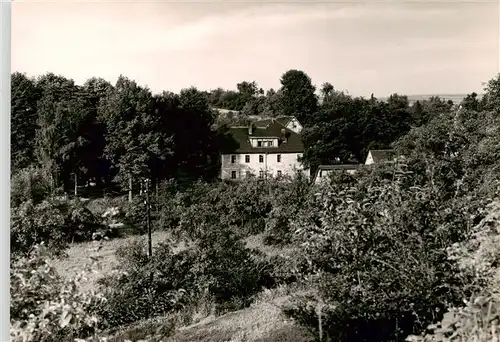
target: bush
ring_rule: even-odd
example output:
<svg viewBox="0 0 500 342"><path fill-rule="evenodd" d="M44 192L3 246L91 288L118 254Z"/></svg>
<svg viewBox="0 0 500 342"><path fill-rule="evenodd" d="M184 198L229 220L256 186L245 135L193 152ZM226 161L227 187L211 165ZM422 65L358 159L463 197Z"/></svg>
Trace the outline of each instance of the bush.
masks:
<svg viewBox="0 0 500 342"><path fill-rule="evenodd" d="M107 326L117 326L144 319L160 316L186 308L197 306L197 301L208 298L204 294L211 298L218 312L240 308L249 304L253 296L264 286L272 284L272 280L269 274L269 265L259 261L254 252L244 248L243 243L230 234L217 233L213 230L201 239L195 246L177 253L173 252L171 246L164 244L155 247L152 259L148 258L144 244L136 242L116 252L121 266L118 274L112 275L102 281L107 288L106 295L110 299L96 310L106 318Z"/></svg>
<svg viewBox="0 0 500 342"><path fill-rule="evenodd" d="M316 201L317 212L312 212L310 217L301 218L295 225L298 229L297 237L302 243L302 252L309 265L308 271L305 275L312 279L311 284L317 291L317 297L298 301L287 313L312 329L318 328L318 318L322 317L322 327L325 337L341 341L398 340L413 332L423 328L440 317L448 305L457 303L471 292L465 286L467 279L463 279L455 263L447 259L447 247L466 238L475 209L474 202L442 202L443 193L437 193L429 185L413 186L412 173L402 166L393 170L393 182L386 181L386 174L392 167L388 166L357 182L355 186L344 187L340 184L333 184L318 193ZM317 311L318 305L322 305L321 315Z"/></svg>
<svg viewBox="0 0 500 342"><path fill-rule="evenodd" d="M33 167L28 167L28 168L20 170L11 176L11 207L16 207L30 200L37 204L39 203L49 196L51 192L51 184L49 175L39 168Z"/></svg>
<svg viewBox="0 0 500 342"><path fill-rule="evenodd" d="M29 257L20 259L11 265L10 283L11 289L10 324L11 322L10 337L12 341L70 341L79 336L84 337L96 332L98 317L89 313L91 307L103 301L102 295L98 293L81 293L78 289L84 273L72 280L64 281L58 276L54 269L48 262L48 255L44 247L35 246Z"/></svg>
<svg viewBox="0 0 500 342"><path fill-rule="evenodd" d="M172 228L172 232L179 237L184 237L194 240L201 236L208 227L217 226L241 236L263 232L266 224L265 220L271 209L269 190L273 183L266 183L256 180L252 180L245 182L235 182L195 183L192 188L186 189L173 195L171 191L164 192L162 196L160 220L164 228Z"/></svg>
<svg viewBox="0 0 500 342"><path fill-rule="evenodd" d="M94 232L99 226L99 219L94 215L79 201L66 202L53 199L49 199L36 204L30 200L21 204L19 207L11 208L11 252L14 256L23 255L28 255L34 246L43 242L52 251L57 254L63 251L69 242L89 240Z"/></svg>
<svg viewBox="0 0 500 342"><path fill-rule="evenodd" d="M497 199L485 208L486 214L484 218L474 229L474 233L471 238L461 243L455 244L448 249L449 258L457 262L462 273L473 275L471 285L475 286L477 294L469 300L460 308L449 308L440 322L427 327L428 334L421 336L410 336L408 340L422 342L436 341L436 342L469 341L474 340L480 342L491 341L498 337L500 321L500 253L498 248L500 241L500 203Z"/></svg>
<svg viewBox="0 0 500 342"><path fill-rule="evenodd" d="M272 191L272 208L266 218L265 241L268 244L287 244L292 241L293 233L290 224L291 220L302 212L306 212L311 209L308 206L311 190L307 178L300 172L296 176L284 182L275 182Z"/></svg>

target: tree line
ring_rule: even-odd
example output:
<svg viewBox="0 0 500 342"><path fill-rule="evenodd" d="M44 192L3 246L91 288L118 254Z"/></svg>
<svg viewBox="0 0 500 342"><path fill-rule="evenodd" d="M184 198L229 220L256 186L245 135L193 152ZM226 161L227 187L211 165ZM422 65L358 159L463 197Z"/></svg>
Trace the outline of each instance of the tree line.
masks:
<svg viewBox="0 0 500 342"><path fill-rule="evenodd" d="M102 78L90 78L82 85L75 84L74 80L50 73L34 78L18 72L12 74L11 164L13 172L35 166L45 174L51 188L71 192L76 185L95 181L99 190L118 184L124 189L140 187L141 178L149 178L155 183L165 179L208 180L217 178L220 166L219 151L226 142L226 127L234 122L223 119L213 107L237 110L241 113L239 119L253 115L269 116L294 115L304 126L302 138L306 149L303 160L304 164L313 169L318 165L342 162L362 162L370 148L388 148L391 143L408 132L411 128L420 126L439 113L452 111L453 104L436 97L410 105L407 96L394 94L384 101L374 98L355 97L335 89L331 83L323 84L318 93L309 76L301 70L290 70L281 75L281 88L264 91L255 81L237 83L237 90L216 89L207 92L193 88L183 89L177 94L165 91L158 94L121 75L114 85ZM463 105L476 111L494 105L493 97L484 96L480 102L474 92L464 100ZM497 81L492 80L489 85L492 90Z"/></svg>

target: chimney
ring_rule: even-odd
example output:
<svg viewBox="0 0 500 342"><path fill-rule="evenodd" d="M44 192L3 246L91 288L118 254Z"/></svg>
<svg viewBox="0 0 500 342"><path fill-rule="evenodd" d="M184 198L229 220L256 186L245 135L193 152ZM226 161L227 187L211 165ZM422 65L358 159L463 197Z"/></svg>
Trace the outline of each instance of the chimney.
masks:
<svg viewBox="0 0 500 342"><path fill-rule="evenodd" d="M248 129L248 134L251 135L253 134L253 123L250 123Z"/></svg>

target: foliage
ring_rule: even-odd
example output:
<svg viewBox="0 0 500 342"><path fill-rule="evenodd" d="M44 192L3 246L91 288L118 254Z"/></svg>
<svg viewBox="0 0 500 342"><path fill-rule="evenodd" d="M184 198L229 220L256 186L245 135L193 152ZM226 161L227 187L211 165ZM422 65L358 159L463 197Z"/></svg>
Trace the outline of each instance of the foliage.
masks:
<svg viewBox="0 0 500 342"><path fill-rule="evenodd" d="M157 95L122 76L114 86L101 79L90 79L80 88L73 80L50 74L32 80L19 73L13 74L13 111L12 146L13 162L11 215L13 260L29 256L37 244L44 243L50 252L61 253L68 242L89 239L99 221L81 202L57 200L54 196L59 186L66 192L93 182L100 189L112 189L114 177L126 190L131 175L134 192L144 177L163 185L152 214L161 227L188 241L188 248L177 253L168 245L157 246L150 260L140 243L119 251L120 272L104 279L109 302L90 305L91 300L75 294L73 284L64 291L60 280L40 261L27 261L27 274L17 266L15 273L33 277L32 283L15 280L25 298L16 297L14 334L33 334L32 339L47 340L51 332L57 339L71 329L89 332L96 328L95 321L70 321L70 328L46 322L41 306L32 318L19 307L41 305L62 294L66 301L76 300L75 313L93 312L105 317L100 327L119 325L181 311L186 317L203 305L221 312L246 306L262 287L299 280L309 285L313 296L296 299L288 314L323 338L346 340L402 340L409 334L420 334L429 324L442 320L440 330L422 337L425 341L484 336L498 323L486 321L497 306L499 278L497 270L497 234L473 226L490 217L486 205L497 195L500 176L500 118L498 114L498 77L489 82L481 102L473 92L457 111L451 103L435 96L410 106L407 96L393 93L387 100L357 98L336 90L330 82L322 85L320 103L311 80L302 70L289 70L281 77L282 88L265 92L254 82L239 82L236 91L184 89L178 94L166 92ZM301 136L306 148L303 159L304 165L363 162L369 149L393 147L401 158L395 163L362 170L354 176L336 175L321 188L310 187L305 179L234 182L212 182L220 169L219 150L226 143L224 121L216 117L210 106L238 109L248 120L251 115L295 115L304 126ZM245 248L240 238L262 232L268 244L295 244L294 256L266 256ZM145 222L144 197L138 196L131 202L119 203L127 222L142 226ZM40 303L29 301L30 286L35 286L41 297ZM52 319L65 311L60 302L48 314ZM461 304L473 292L478 292L480 299ZM54 282L52 289L42 284Z"/></svg>
<svg viewBox="0 0 500 342"><path fill-rule="evenodd" d="M177 192L164 189L164 195L162 195L160 220L165 228L172 228L174 234L192 239L196 239L203 235L205 230L218 226L224 229L230 230L241 236L263 232L266 224L266 218L271 210L270 189L277 186L277 182L265 183L254 179L247 182L236 183L232 182L218 182L210 183L198 182L186 189L181 189Z"/></svg>
<svg viewBox="0 0 500 342"><path fill-rule="evenodd" d="M85 124L89 119L90 112L84 97L81 96L81 87L75 86L74 81L52 74L48 74L38 79L42 95L37 104L37 122L38 128L36 132L36 156L39 163L52 176L52 188L59 186L61 180L66 190L70 188L69 184L71 176L85 171L81 155L90 142L86 138L85 131Z"/></svg>
<svg viewBox="0 0 500 342"><path fill-rule="evenodd" d="M277 182L272 190L271 209L266 218L266 227L265 232L266 238L266 242L270 244L287 244L291 242L293 234L290 224L302 211L308 211L308 200L311 193L308 180L302 173L296 173L293 177L284 182Z"/></svg>
<svg viewBox="0 0 500 342"><path fill-rule="evenodd" d="M11 207L17 207L22 203L31 200L36 204L40 202L51 194L50 176L42 169L31 166L17 171L11 176Z"/></svg>
<svg viewBox="0 0 500 342"><path fill-rule="evenodd" d="M496 113L500 112L500 74L498 74L493 78L486 84L485 91L483 98L482 104L485 110L492 110L496 112Z"/></svg>
<svg viewBox="0 0 500 342"><path fill-rule="evenodd" d="M283 73L280 81L282 86L280 90L282 95L282 106L283 114L295 116L300 121L298 122L308 123L311 118L311 116L315 114L318 108L318 100L315 94L315 87L312 85L310 77L302 71L293 69Z"/></svg>
<svg viewBox="0 0 500 342"><path fill-rule="evenodd" d="M106 155L119 170L117 177L127 190L129 180L134 180L136 184L144 177L150 177L151 173L150 169L154 160L165 158L165 154L169 154L170 142L165 133L161 131L159 124L160 118L154 114L154 102L150 90L139 86L134 82L122 76L118 80L113 92L110 92L106 100L106 104L100 107L100 115L106 124Z"/></svg>
<svg viewBox="0 0 500 342"><path fill-rule="evenodd" d="M270 283L267 267L255 259L255 252L245 249L241 242L229 234L211 230L191 248L175 253L169 245L162 244L154 249L152 259L148 258L143 244L138 242L117 252L121 264L120 273L108 277L103 281L107 289L106 295L109 299L105 305L99 307L98 311L104 316L109 326L116 326L143 319L160 316L194 305L196 301L202 299L204 293L208 293L220 311L247 305L251 297L259 291L261 287Z"/></svg>
<svg viewBox="0 0 500 342"><path fill-rule="evenodd" d="M363 163L370 149L380 149L389 148L391 144L410 130L411 126L417 124L411 114L407 98L397 94L391 95L385 103L376 99L353 98L349 95L334 90L326 85L321 106L314 116L305 123L303 132L301 133L306 149L303 156L303 162L307 165L314 167L323 164L350 163Z"/></svg>
<svg viewBox="0 0 500 342"><path fill-rule="evenodd" d="M89 240L95 230L99 225L98 219L79 201L70 202L57 200L52 198L36 203L30 200L22 203L19 207L11 208L11 252L13 256L24 255L29 255L30 251L38 244L43 243L53 252L58 254L64 250L67 244L71 242Z"/></svg>
<svg viewBox="0 0 500 342"><path fill-rule="evenodd" d="M316 204L319 208L318 218L304 218L305 222L297 222L298 237L303 243L303 254L308 262L314 288L318 291L318 301L324 305L322 327L329 338L336 340L376 340L396 339L435 319L436 310L443 311L448 303L457 303L467 291L453 264L446 261L446 246L465 237L470 216L456 203L442 204L437 194L427 185L413 186L409 171L394 170L396 178L391 182L378 178L343 188L338 185L319 193ZM317 321L311 321L316 314L299 301L298 307L289 311L291 315L302 319L303 323L317 325Z"/></svg>
<svg viewBox="0 0 500 342"><path fill-rule="evenodd" d="M500 218L500 206L497 199L485 207L486 215L474 229L474 234L466 241L452 245L448 250L448 257L458 263L461 272L471 274L475 277L473 283L478 289L476 295L465 301L463 306L449 308L440 322L430 325L427 329L429 333L423 336L410 336L408 340L423 342L432 341L440 342L472 340L481 341L490 341L497 337L499 325L499 310L500 270L498 266L500 255L497 247L500 240L500 227L498 223Z"/></svg>
<svg viewBox="0 0 500 342"><path fill-rule="evenodd" d="M302 256L309 266L304 274L317 292L315 296L297 300L288 313L322 337L340 340L402 340L410 333L418 333L441 318L446 308L456 306L484 285L483 280L475 280L474 275L480 269L463 268L470 262L463 258L450 258L450 247L460 245L471 237L473 225L483 218L485 206L498 189L500 177L498 167L500 123L497 114L490 112L475 113L467 110L445 112L431 119L425 126L414 128L395 144L396 150L402 157L394 164L389 164L362 171L351 181L344 183L333 180L326 188L318 189L317 197L309 206L310 210L295 222L297 243L302 247ZM490 258L485 255L478 255L481 265ZM477 250L477 244L473 243L468 250Z"/></svg>
<svg viewBox="0 0 500 342"><path fill-rule="evenodd" d="M10 284L11 288L10 324L10 340L15 341L54 341L69 340L78 336L85 336L97 331L98 317L91 314L89 309L105 299L100 293L83 293L79 291L80 282L84 279L85 271L74 279L63 281L48 262L48 255L42 246L36 246L28 257L17 260L11 266Z"/></svg>
<svg viewBox="0 0 500 342"><path fill-rule="evenodd" d="M26 167L31 164L34 158L34 143L37 127L37 103L40 97L40 93L35 80L33 78L29 78L25 75L18 72L14 72L11 77L11 134L10 138L11 144L12 166L12 170L16 171L18 169Z"/></svg>

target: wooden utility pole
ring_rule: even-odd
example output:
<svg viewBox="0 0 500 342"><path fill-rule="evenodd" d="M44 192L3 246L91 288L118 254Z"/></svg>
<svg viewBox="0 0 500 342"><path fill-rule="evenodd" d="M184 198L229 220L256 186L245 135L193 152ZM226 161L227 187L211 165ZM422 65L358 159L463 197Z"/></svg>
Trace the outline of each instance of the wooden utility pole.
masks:
<svg viewBox="0 0 500 342"><path fill-rule="evenodd" d="M129 176L129 191L128 198L129 202L132 202L133 198L132 197L132 185L133 187L132 173L130 173Z"/></svg>
<svg viewBox="0 0 500 342"><path fill-rule="evenodd" d="M152 256L152 234L151 227L150 208L150 204L149 183L149 179L146 179L145 183L146 201L147 220L148 240L148 254L151 259Z"/></svg>
<svg viewBox="0 0 500 342"><path fill-rule="evenodd" d="M77 198L78 196L78 179L76 171L74 174L74 197Z"/></svg>

